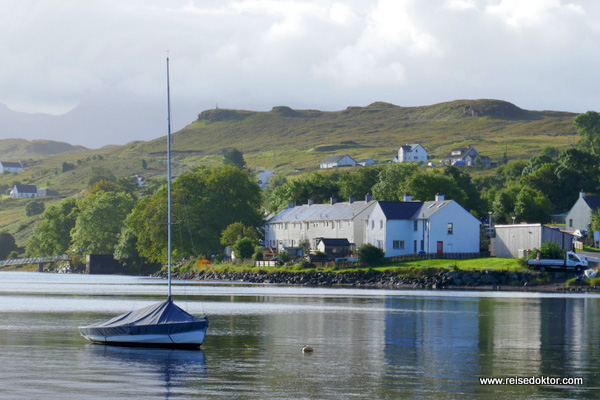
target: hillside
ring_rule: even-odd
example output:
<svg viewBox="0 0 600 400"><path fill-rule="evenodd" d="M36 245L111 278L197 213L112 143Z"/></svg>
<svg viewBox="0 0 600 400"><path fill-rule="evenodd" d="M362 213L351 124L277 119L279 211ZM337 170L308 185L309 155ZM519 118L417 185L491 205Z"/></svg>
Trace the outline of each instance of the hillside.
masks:
<svg viewBox="0 0 600 400"><path fill-rule="evenodd" d="M402 107L380 102L364 107L350 107L342 111L294 110L286 106L275 107L268 112L215 109L200 113L197 120L173 135L174 175L179 175L196 165L206 163L221 164L223 149L235 147L242 151L249 166L267 168L285 174L307 172L318 168L318 163L332 153L346 153L356 158L372 157L379 162L389 161L397 152L399 146L405 143L422 143L427 149L432 160L439 160L452 148L473 145L484 155L500 160L505 150L510 158L529 158L546 146L563 148L576 143L577 138L573 123L576 113L524 110L508 102L493 100L458 100L451 102L419 107ZM25 160L25 172L0 175L0 188L10 188L16 181L58 191L61 197L44 199L47 206L69 196L80 195L95 168L106 168L118 178L139 174L146 178L165 177L166 140L164 136L149 142L135 141L123 146L108 146L94 150L53 141L10 139L0 140L0 160ZM30 200L16 199L0 198L0 232L5 230L16 236L19 245L24 245L39 217L25 217L24 207ZM67 163L72 167L65 170L62 163Z"/></svg>
<svg viewBox="0 0 600 400"><path fill-rule="evenodd" d="M58 141L42 140L34 140L30 141L23 139L0 139L0 160L7 161L16 161L28 159L32 159L46 157L52 155L68 152L79 152L87 150L84 146L74 146L70 144Z"/></svg>
<svg viewBox="0 0 600 400"><path fill-rule="evenodd" d="M452 148L472 144L483 154L499 160L506 150L511 158L528 158L546 145L564 147L576 142L573 120L576 114L565 112L524 110L510 103L496 100L459 100L450 102L420 107L404 107L378 102L365 107L349 107L344 111L328 112L313 110L296 110L283 106L275 107L269 112L217 109L201 112L197 120L175 134L173 148L180 157L202 161L217 160L223 149L235 147L244 152L248 164L280 170L306 169L316 167L319 161L332 153L347 153L355 158L372 157L381 162L390 160L402 143L422 143L433 159L442 158ZM133 145L128 149L155 154L164 153L164 138Z"/></svg>

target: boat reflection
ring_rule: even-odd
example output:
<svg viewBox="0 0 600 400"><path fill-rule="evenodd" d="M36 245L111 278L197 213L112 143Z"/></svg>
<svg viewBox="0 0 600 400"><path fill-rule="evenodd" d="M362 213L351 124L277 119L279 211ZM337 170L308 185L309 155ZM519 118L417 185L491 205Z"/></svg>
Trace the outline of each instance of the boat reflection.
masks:
<svg viewBox="0 0 600 400"><path fill-rule="evenodd" d="M154 385L164 388L164 399L178 396L190 389L182 387L192 382L206 377L206 365L204 353L200 350L190 350L166 348L125 347L96 344L89 344L82 347L83 357L94 363L101 363L104 370L122 371L121 375L134 373L134 375L152 379Z"/></svg>

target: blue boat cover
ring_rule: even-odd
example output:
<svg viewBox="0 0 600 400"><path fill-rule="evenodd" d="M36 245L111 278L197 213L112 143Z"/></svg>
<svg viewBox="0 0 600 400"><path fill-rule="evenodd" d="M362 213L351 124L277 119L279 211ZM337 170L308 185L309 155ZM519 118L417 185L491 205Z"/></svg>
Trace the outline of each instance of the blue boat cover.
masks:
<svg viewBox="0 0 600 400"><path fill-rule="evenodd" d="M170 298L164 301L135 311L124 314L103 322L80 327L79 329L82 335L105 336L123 335L162 334L166 335L197 330L206 328L209 321L205 318L197 318L189 314L173 303Z"/></svg>

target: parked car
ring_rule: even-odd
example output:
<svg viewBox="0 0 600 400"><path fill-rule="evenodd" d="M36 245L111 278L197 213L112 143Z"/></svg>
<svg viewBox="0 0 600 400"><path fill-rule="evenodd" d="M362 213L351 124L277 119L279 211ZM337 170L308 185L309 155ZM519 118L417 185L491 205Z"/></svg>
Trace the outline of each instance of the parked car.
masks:
<svg viewBox="0 0 600 400"><path fill-rule="evenodd" d="M573 235L580 238L587 237L587 230L576 230Z"/></svg>

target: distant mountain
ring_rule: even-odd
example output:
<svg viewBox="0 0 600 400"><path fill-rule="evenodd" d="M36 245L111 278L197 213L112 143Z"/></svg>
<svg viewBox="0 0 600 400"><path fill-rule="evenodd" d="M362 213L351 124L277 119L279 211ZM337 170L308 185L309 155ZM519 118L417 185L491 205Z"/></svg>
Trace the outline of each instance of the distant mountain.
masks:
<svg viewBox="0 0 600 400"><path fill-rule="evenodd" d="M177 154L217 160L224 149L235 147L243 152L248 164L279 169L302 169L316 167L319 161L332 153L346 153L356 158L373 157L380 162L390 160L397 152L399 146L406 143L421 143L433 158L441 158L452 148L473 145L483 154L499 160L506 151L510 157L530 157L546 145L564 147L575 143L574 113L551 111L527 111L505 101L485 100L459 100L421 107L403 107L381 102L377 102L365 107L349 107L343 111L329 112L314 110L294 110L285 106L278 106L268 112L222 109L207 110L200 113L197 120L175 134L173 148ZM164 137L149 142L136 144L135 149L157 154L165 152Z"/></svg>
<svg viewBox="0 0 600 400"><path fill-rule="evenodd" d="M38 113L32 114L12 111L4 105L0 104L0 139L19 138L30 140L58 140L76 145L83 145L90 148L99 148L111 144L123 144L132 140L151 139L161 136L166 129L166 113L165 108L161 103L157 104L143 101L133 101L128 98L96 98L82 102L73 109L65 114L58 116Z"/></svg>
<svg viewBox="0 0 600 400"><path fill-rule="evenodd" d="M76 150L87 150L84 146L74 146L68 143L46 140L36 140L30 141L23 139L0 139L0 160L7 161L15 161L33 158L39 158L58 154Z"/></svg>

